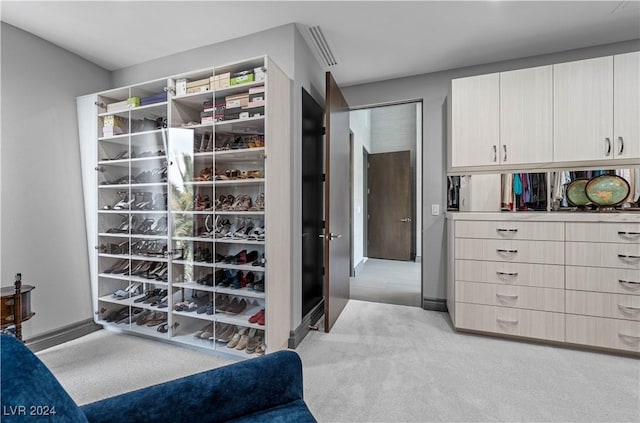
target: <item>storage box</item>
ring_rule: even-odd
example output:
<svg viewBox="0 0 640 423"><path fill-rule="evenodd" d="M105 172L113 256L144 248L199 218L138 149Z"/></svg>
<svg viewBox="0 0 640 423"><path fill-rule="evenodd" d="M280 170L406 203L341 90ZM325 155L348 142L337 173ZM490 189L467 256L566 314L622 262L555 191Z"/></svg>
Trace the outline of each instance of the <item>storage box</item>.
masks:
<svg viewBox="0 0 640 423"><path fill-rule="evenodd" d="M246 83L249 83L254 81L254 75L253 71L245 71L241 72L238 72L231 75L231 81L230 79L231 86L238 85Z"/></svg>
<svg viewBox="0 0 640 423"><path fill-rule="evenodd" d="M127 102L128 106L133 107L139 107L140 105L140 98L138 97L129 97L127 100Z"/></svg>
<svg viewBox="0 0 640 423"><path fill-rule="evenodd" d="M209 124L214 122L214 116L212 111L208 111L210 112L202 112L201 115L201 124Z"/></svg>
<svg viewBox="0 0 640 423"><path fill-rule="evenodd" d="M208 78L197 80L198 81L187 82L186 87L186 93L191 94L210 91L211 90L210 79Z"/></svg>
<svg viewBox="0 0 640 423"><path fill-rule="evenodd" d="M175 86L176 96L186 95L186 90L187 80L184 78L180 78L182 79L177 79L176 82Z"/></svg>
<svg viewBox="0 0 640 423"><path fill-rule="evenodd" d="M127 100L126 100L118 102L107 104L107 112L112 113L113 111L113 113L121 111L128 110L129 106Z"/></svg>
<svg viewBox="0 0 640 423"><path fill-rule="evenodd" d="M225 97L226 107L228 109L232 108L245 107L248 105L249 99L249 93L242 93L244 94L239 94Z"/></svg>
<svg viewBox="0 0 640 423"><path fill-rule="evenodd" d="M140 104L141 106L153 104L162 102L167 101L167 93L165 92L160 92L162 93L157 93L140 99Z"/></svg>
<svg viewBox="0 0 640 423"><path fill-rule="evenodd" d="M224 119L225 121L230 120L234 120L239 119L241 111L242 112L244 111L239 107L235 107L237 108L226 108L224 111Z"/></svg>
<svg viewBox="0 0 640 423"><path fill-rule="evenodd" d="M254 68L254 80L257 81L264 81L265 79L266 74L266 70L264 67L260 67L258 68Z"/></svg>
<svg viewBox="0 0 640 423"><path fill-rule="evenodd" d="M248 119L250 117L249 112L248 112L244 111L246 112L241 112L239 115L239 119Z"/></svg>
<svg viewBox="0 0 640 423"><path fill-rule="evenodd" d="M125 118L120 116L111 115L109 116L105 116L103 119L103 127L114 127L127 128L128 126L128 119Z"/></svg>
<svg viewBox="0 0 640 423"><path fill-rule="evenodd" d="M217 82L218 86L215 88L220 89L221 89L229 87L231 84L230 80L231 76L232 75L228 72L215 76L218 78Z"/></svg>
<svg viewBox="0 0 640 423"><path fill-rule="evenodd" d="M247 108L251 108L264 107L265 105L265 100L261 100L263 99L259 100L251 101L247 104Z"/></svg>

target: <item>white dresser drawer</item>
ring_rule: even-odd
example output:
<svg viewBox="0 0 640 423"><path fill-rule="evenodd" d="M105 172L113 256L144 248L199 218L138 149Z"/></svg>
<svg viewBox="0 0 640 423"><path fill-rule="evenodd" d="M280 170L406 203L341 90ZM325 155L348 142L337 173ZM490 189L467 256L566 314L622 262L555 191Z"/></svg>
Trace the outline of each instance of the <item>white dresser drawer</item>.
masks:
<svg viewBox="0 0 640 423"><path fill-rule="evenodd" d="M546 311L563 312L565 307L564 289L543 288L522 286L512 286L496 284L456 281L456 298L457 302L489 305Z"/></svg>
<svg viewBox="0 0 640 423"><path fill-rule="evenodd" d="M565 290L566 301L566 305L565 309L566 313L583 315L640 321L640 296L581 291Z"/></svg>
<svg viewBox="0 0 640 423"><path fill-rule="evenodd" d="M485 261L466 260L456 260L455 275L456 280L502 284L508 285L531 286L563 289L565 268L561 265L554 265L523 263L516 263Z"/></svg>
<svg viewBox="0 0 640 423"><path fill-rule="evenodd" d="M560 313L481 305L456 302L456 327L458 328L534 338L547 339L557 341L564 341L564 314Z"/></svg>
<svg viewBox="0 0 640 423"><path fill-rule="evenodd" d="M566 223L566 241L596 242L629 243L640 244L640 223L605 223L583 222Z"/></svg>
<svg viewBox="0 0 640 423"><path fill-rule="evenodd" d="M635 295L640 295L640 270L607 268L598 267L566 266L566 288L572 290L576 290L600 292Z"/></svg>
<svg viewBox="0 0 640 423"><path fill-rule="evenodd" d="M564 243L557 241L529 241L505 240L464 239L456 239L455 248L456 259L486 260L502 262L536 263L545 264L564 264Z"/></svg>
<svg viewBox="0 0 640 423"><path fill-rule="evenodd" d="M580 242L566 242L566 264L578 266L619 268L626 269L640 269L640 244L602 243Z"/></svg>
<svg viewBox="0 0 640 423"><path fill-rule="evenodd" d="M578 344L595 346L629 351L640 352L640 322L605 318L573 315L566 315L566 342Z"/></svg>
<svg viewBox="0 0 640 423"><path fill-rule="evenodd" d="M532 222L510 221L457 221L455 228L455 237L460 238L506 239L523 240L547 240L564 241L564 223L560 222Z"/></svg>

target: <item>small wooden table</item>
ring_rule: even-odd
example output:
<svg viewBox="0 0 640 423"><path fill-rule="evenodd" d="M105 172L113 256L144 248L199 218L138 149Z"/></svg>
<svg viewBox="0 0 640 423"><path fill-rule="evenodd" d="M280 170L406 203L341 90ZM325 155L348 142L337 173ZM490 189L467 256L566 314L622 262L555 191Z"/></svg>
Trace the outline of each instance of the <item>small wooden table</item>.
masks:
<svg viewBox="0 0 640 423"><path fill-rule="evenodd" d="M15 334L18 339L22 340L22 322L28 320L36 314L31 311L31 291L36 287L28 285L22 285L21 280L21 274L17 273L14 287L5 287L0 289L0 329L4 329L11 326L15 326ZM16 313L16 310L21 310L21 313Z"/></svg>

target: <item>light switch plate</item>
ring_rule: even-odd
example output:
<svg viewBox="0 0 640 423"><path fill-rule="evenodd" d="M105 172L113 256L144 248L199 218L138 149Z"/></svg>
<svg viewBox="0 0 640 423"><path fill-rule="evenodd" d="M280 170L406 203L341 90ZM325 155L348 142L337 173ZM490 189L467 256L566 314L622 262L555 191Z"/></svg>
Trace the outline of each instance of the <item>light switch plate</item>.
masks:
<svg viewBox="0 0 640 423"><path fill-rule="evenodd" d="M439 204L432 204L431 209L431 214L434 216L438 216L439 214Z"/></svg>

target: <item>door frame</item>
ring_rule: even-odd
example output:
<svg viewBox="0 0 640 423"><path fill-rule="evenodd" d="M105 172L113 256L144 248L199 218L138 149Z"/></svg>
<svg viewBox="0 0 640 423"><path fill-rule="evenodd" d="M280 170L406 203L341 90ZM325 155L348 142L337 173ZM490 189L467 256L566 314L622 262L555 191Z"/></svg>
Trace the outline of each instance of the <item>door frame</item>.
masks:
<svg viewBox="0 0 640 423"><path fill-rule="evenodd" d="M413 181L413 188L415 198L414 209L415 214L414 221L415 225L414 232L417 238L414 245L416 252L414 259L417 264L423 262L422 257L425 253L424 246L424 217L425 209L424 205L425 191L425 184L422 183L420 189L420 204L416 195L418 193L417 184L418 178L422 179L424 174L424 160L425 156L424 141L424 102L422 98L416 98L380 103L376 103L354 106L350 106L350 111L367 110L383 107L406 104L416 104L419 109L419 114L420 118L416 120L416 131L420 131L416 136L416 164L419 157L420 159L421 167L416 166ZM367 228L368 224L366 207L368 200L367 186L366 169L363 169L363 183L364 185L363 198L364 207L363 212L365 219L363 225L363 256L367 258L367 241L368 237ZM420 281L421 304L424 304L424 266L421 263ZM370 152L363 146L363 163L367 163ZM420 245L420 256L417 255L417 246ZM351 192L353 192L353 177L351 183ZM353 247L350 254L353 258ZM418 216L420 223L418 226Z"/></svg>

